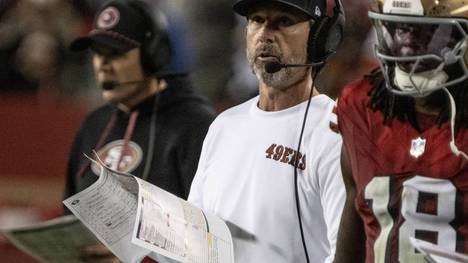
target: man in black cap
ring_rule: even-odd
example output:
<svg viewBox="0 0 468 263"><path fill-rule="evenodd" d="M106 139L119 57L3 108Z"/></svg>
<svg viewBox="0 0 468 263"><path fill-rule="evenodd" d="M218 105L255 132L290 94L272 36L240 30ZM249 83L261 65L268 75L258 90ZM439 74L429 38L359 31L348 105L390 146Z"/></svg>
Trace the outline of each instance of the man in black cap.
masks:
<svg viewBox="0 0 468 263"><path fill-rule="evenodd" d="M316 29L311 29L325 14L325 2L309 0L242 0L234 5L234 11L248 19L245 30L247 58L252 71L259 81L259 96L220 114L212 124L205 139L199 164L190 192L189 201L229 222L234 242L235 262L282 262L330 262L333 256L338 226L345 195L339 164L341 138L329 129L329 121L337 117L332 113L335 101L319 93L314 86L312 75L318 71L310 65L302 67L284 67L284 64L303 64L321 60L311 54L309 35ZM310 100L310 113L307 117L307 125L303 124ZM301 136L301 126L304 130Z"/></svg>
<svg viewBox="0 0 468 263"><path fill-rule="evenodd" d="M163 14L145 3L136 1L117 1L106 2L95 19L93 30L85 37L77 39L70 45L73 51L91 49L96 79L101 88L104 99L108 103L91 113L83 123L73 143L67 169L65 197L69 197L87 187L97 180L99 169L82 154L93 156L94 149L102 161L111 168L140 177L182 198L187 198L190 186L196 169L203 140L214 115L213 111L204 98L195 92L186 76L171 74L169 66L170 62L170 48Z"/></svg>

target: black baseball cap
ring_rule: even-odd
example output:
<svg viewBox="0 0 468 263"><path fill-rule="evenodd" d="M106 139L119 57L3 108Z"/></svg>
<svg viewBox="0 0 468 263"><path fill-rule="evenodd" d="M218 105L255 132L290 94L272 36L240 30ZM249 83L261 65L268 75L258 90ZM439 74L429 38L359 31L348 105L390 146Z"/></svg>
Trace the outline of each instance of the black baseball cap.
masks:
<svg viewBox="0 0 468 263"><path fill-rule="evenodd" d="M303 12L313 19L318 19L325 15L326 15L326 0L241 0L233 5L233 10L240 15L244 16L248 15L249 11L253 6L261 3L272 2L283 4L287 6L292 7L299 10Z"/></svg>
<svg viewBox="0 0 468 263"><path fill-rule="evenodd" d="M148 35L151 35L151 27L147 19L142 13L126 2L118 0L113 0L104 4L95 18L92 29L87 36L79 38L73 41L70 46L70 50L75 51L81 51L87 49L94 44L102 45L113 49L119 52L124 53L134 48L140 47L144 42Z"/></svg>

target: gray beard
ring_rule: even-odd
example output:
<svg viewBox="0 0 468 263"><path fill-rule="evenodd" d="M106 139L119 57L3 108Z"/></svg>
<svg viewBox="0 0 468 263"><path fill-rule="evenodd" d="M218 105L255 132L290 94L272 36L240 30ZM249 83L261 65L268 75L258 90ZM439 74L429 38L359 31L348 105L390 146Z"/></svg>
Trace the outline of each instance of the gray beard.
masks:
<svg viewBox="0 0 468 263"><path fill-rule="evenodd" d="M293 72L299 70L303 70L303 68L283 68L279 71L274 73L267 73L263 63L255 63L255 57L252 55L248 55L248 61L253 74L256 75L257 79L265 84L270 87L277 88L288 86L292 80ZM291 58L284 62L282 61L279 63L290 64L300 64L305 63L303 58L296 56Z"/></svg>

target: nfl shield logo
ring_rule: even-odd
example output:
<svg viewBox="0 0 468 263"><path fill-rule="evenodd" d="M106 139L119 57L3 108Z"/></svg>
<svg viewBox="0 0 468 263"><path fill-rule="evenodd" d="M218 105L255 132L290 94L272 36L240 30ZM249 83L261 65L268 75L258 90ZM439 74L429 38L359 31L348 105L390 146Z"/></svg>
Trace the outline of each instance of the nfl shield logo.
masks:
<svg viewBox="0 0 468 263"><path fill-rule="evenodd" d="M425 151L426 139L422 139L421 137L416 138L418 139L413 139L411 143L411 146L410 153L413 157L417 158L421 156L424 152Z"/></svg>

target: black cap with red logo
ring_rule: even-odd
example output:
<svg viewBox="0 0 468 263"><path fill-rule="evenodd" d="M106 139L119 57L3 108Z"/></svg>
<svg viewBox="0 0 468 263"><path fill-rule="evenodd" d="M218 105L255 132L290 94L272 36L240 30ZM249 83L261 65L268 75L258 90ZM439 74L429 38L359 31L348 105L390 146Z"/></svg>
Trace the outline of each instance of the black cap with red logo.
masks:
<svg viewBox="0 0 468 263"><path fill-rule="evenodd" d="M148 35L151 35L151 26L145 17L137 10L130 5L123 1L117 0L113 0L105 4L98 13L94 21L93 28L86 37L82 37L77 39L71 43L70 48L73 51L81 51L86 49L95 44L106 46L121 52L126 52L143 44Z"/></svg>

